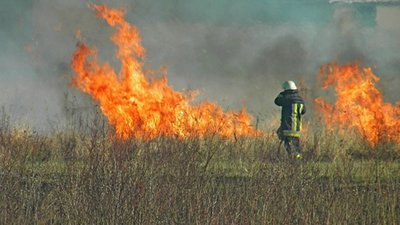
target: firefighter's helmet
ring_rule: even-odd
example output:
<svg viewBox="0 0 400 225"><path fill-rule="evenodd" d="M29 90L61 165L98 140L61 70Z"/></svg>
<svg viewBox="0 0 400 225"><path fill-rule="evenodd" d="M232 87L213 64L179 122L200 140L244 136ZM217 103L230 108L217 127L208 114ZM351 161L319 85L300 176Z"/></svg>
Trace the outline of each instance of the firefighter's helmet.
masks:
<svg viewBox="0 0 400 225"><path fill-rule="evenodd" d="M290 81L286 81L282 84L282 88L285 90L297 90L297 89L296 85L294 81L288 80Z"/></svg>

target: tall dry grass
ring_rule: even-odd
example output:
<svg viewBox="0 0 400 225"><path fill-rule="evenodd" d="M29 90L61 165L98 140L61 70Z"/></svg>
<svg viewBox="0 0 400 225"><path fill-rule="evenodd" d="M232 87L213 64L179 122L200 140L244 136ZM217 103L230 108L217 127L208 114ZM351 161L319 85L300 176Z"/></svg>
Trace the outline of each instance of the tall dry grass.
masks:
<svg viewBox="0 0 400 225"><path fill-rule="evenodd" d="M121 141L114 138L104 119L96 115L82 120L71 129L49 134L41 134L28 130L13 128L6 116L2 115L0 127L0 224L236 224L400 224L400 175L399 146L392 143L385 143L373 148L360 138L327 131L316 124L303 139L305 157L300 163L286 160L283 148L278 156L278 142L273 133L261 138L241 138L234 140L224 140L214 137L179 140L164 137L148 141L133 140Z"/></svg>

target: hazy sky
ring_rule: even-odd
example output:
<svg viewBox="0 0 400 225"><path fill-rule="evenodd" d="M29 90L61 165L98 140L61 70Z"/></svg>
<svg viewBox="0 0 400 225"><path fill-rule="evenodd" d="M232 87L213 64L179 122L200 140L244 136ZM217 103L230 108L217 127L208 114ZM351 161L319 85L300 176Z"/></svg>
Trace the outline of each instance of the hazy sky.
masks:
<svg viewBox="0 0 400 225"><path fill-rule="evenodd" d="M158 69L163 65L167 65L169 82L177 91L188 88L202 90L199 98L215 101L227 108L240 108L243 104L254 114L265 118L278 110L272 103L273 99L280 90L280 84L287 79L305 82L315 96L321 95L315 77L321 64L334 61L345 63L357 61L372 67L381 78L380 86L388 101L394 102L400 99L398 95L400 63L400 5L377 6L372 4L332 4L322 0L256 0L252 1L232 0L166 0L162 1L136 0L101 1L63 0L2 0L0 10L0 38L3 47L0 53L1 89L0 104L16 118L28 121L35 127L41 128L65 122L66 92L76 101L75 107L84 110L88 104L88 97L69 87L72 72L69 66L70 58L76 43L75 32L80 29L84 41L98 48L102 60L118 65L113 55L114 47L108 40L112 30L87 7L88 2L105 3L112 7L126 8L128 21L138 26L141 31L144 46L147 50L146 67Z"/></svg>

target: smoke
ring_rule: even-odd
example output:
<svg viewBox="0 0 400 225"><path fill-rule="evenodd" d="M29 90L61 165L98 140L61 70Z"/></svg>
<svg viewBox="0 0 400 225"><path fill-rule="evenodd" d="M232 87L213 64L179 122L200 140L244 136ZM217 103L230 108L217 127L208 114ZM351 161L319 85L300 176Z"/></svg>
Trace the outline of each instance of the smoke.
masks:
<svg viewBox="0 0 400 225"><path fill-rule="evenodd" d="M199 98L214 101L230 109L238 109L244 105L256 116L266 118L278 110L272 103L283 81L288 79L304 82L314 96L320 95L316 75L321 64L333 61L344 63L360 62L364 65L373 67L382 80L380 86L388 101L397 101L398 72L400 68L400 57L397 53L400 49L400 29L394 21L400 20L399 8L395 6L377 7L375 15L363 14L363 9L358 11L350 4L334 4L305 1L254 1L251 5L243 1L193 1L174 0L156 1L138 0L134 1L122 0L117 1L103 0L94 3L127 9L127 19L141 30L143 45L147 49L146 68L158 69L163 65L167 65L169 82L176 90L197 89L201 91ZM83 41L98 48L101 60L118 67L118 62L113 56L115 48L109 40L112 30L87 7L90 1L72 0L68 1L58 0L15 1L8 0L1 9L0 38L6 44L1 56L2 79L0 103L11 111L14 116L29 121L35 127L40 128L67 122L66 103L71 101L64 96L76 96L76 107L83 110L92 104L90 99L69 86L72 73L69 63L77 41L75 34L79 29Z"/></svg>

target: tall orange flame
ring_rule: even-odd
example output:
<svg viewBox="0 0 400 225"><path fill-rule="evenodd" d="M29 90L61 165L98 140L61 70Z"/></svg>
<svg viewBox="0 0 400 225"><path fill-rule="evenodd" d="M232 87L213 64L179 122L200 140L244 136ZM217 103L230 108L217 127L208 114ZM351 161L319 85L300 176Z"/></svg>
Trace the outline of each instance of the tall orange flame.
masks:
<svg viewBox="0 0 400 225"><path fill-rule="evenodd" d="M344 65L330 64L321 67L320 78L323 83L323 88L326 89L333 87L336 93L336 103L330 104L320 97L315 100L317 107L323 114L325 121L329 126L336 125L342 130L354 128L374 146L380 141L394 141L400 144L400 102L395 105L385 102L382 95L375 85L380 80L373 72L371 68L360 68L358 64L352 65Z"/></svg>
<svg viewBox="0 0 400 225"><path fill-rule="evenodd" d="M154 138L158 136L165 136L182 138L215 135L228 138L236 136L251 136L261 134L251 126L251 117L244 109L240 112L224 112L220 106L206 101L196 106L192 105L192 97L188 94L175 91L168 86L166 76L158 80L150 80L146 78L142 68L145 55L145 50L142 46L139 32L137 28L124 20L125 11L118 9L110 9L102 5L91 5L99 17L103 18L106 22L116 30L111 39L119 47L115 55L121 62L121 68L118 76L109 64L100 65L96 59L96 49L88 48L84 43L79 43L72 59L71 65L76 74L73 78L73 84L82 91L91 95L93 99L99 102L101 110L108 119L110 124L114 126L117 134L121 138Z"/></svg>

